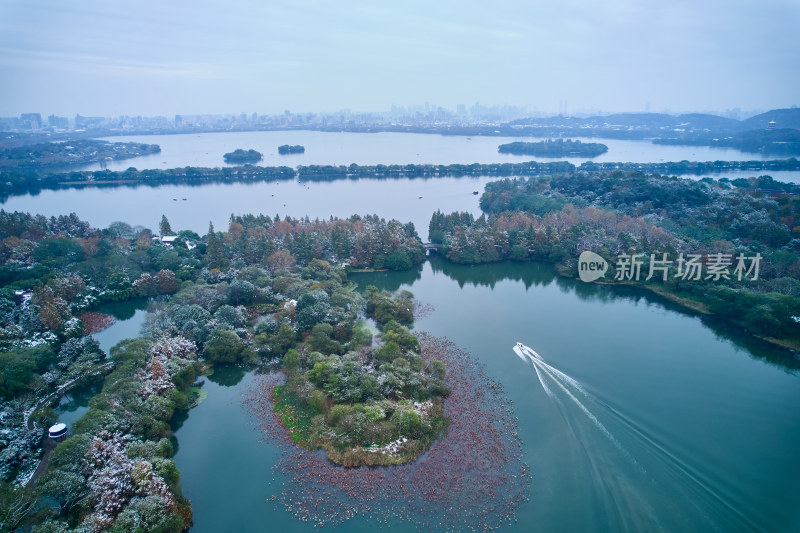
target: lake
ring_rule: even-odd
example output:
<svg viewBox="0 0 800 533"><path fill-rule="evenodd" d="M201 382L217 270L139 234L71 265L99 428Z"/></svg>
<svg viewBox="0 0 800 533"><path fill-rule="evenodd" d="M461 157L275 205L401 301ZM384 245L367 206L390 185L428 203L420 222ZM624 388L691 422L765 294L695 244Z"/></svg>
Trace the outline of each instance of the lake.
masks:
<svg viewBox="0 0 800 533"><path fill-rule="evenodd" d="M783 352L632 290L585 284L556 277L551 266L533 263L456 266L434 256L419 271L357 275L353 280L389 289L407 288L436 309L415 327L449 339L472 353L512 399L533 480L529 502L521 508L513 531L800 531L800 496L795 486L800 474L797 360ZM54 215L72 212L101 228L116 220L156 228L163 213L175 228L206 233L209 221L223 230L231 213L262 213L322 218L372 213L413 223L424 239L433 210L479 212L476 194L492 177L345 181L305 184L296 182L48 191L9 199L1 208ZM175 422L183 493L194 503L196 532L286 530L312 530L266 500L280 489L281 480L271 471L278 452L268 446L241 402L254 378L239 368L220 368L204 382L208 398ZM258 132L140 137L136 141L161 143L164 152L153 158L123 162L120 168L189 165L219 166L223 153L239 147L263 150L266 164L466 163L516 160L496 153L496 145L510 139L402 134L343 134L312 132ZM608 161L756 159L753 155L699 148L656 146L643 141L609 141ZM544 358L540 363L522 362L511 349L518 340L531 347ZM306 145L306 155L279 157L271 152L283 143ZM344 531L373 531L375 525L357 518L338 528ZM118 325L120 335L137 335L139 325ZM394 521L391 529L411 529ZM102 339L105 347L119 339ZM132 319L144 318L134 309Z"/></svg>
<svg viewBox="0 0 800 533"><path fill-rule="evenodd" d="M8 211L22 211L54 216L74 212L97 227L104 228L116 220L157 230L161 216L166 215L173 228L190 229L204 236L211 221L218 230L227 228L230 215L252 213L298 217L325 218L377 213L383 217L413 222L424 240L431 214L438 208L444 212L467 211L479 216L478 197L473 192L482 193L485 183L498 179L487 177L400 179L387 180L369 179L303 183L296 181L224 184L143 186L107 188L87 187L81 189L49 190L8 198L0 207ZM292 166L318 164L492 163L550 159L497 153L498 144L524 139L501 137L467 137L397 133L338 133L307 131L272 131L114 137L108 140L156 143L162 146L161 154L117 162L109 162L108 169L122 170L132 166L139 168L171 168L187 166L223 167L222 154L240 147L259 149L266 157L260 164ZM654 145L648 141L600 140L609 146L609 152L592 161L627 161L636 162L734 160L764 159L757 154L746 154L738 150ZM306 145L306 154L277 155L277 146L285 143ZM775 179L800 183L800 171L770 172ZM761 172L725 172L714 177L748 177ZM579 165L584 159L566 159ZM86 168L98 169L98 164Z"/></svg>
<svg viewBox="0 0 800 533"><path fill-rule="evenodd" d="M634 291L592 285L557 277L549 265L532 263L471 266L450 265L435 256L417 272L351 275L362 289L369 283L391 290L406 288L436 309L414 327L453 340L480 361L489 376L501 382L513 403L533 480L529 503L524 504L511 531L796 531L800 526L796 480L800 474L800 458L795 449L800 437L796 403L800 395L797 361L785 360L782 352L760 344L756 351L721 330ZM180 444L176 457L185 495L192 500L196 520L192 532L263 531L266 525L281 530L311 530L313 526L298 521L266 499L278 493L283 480L271 470L279 452L268 445L241 400L255 380L240 369L223 369L224 375L205 380L209 398L190 412L175 434ZM576 382L579 390L563 379L543 377L552 397L543 389L532 366L522 362L511 349L518 340L535 349L550 366ZM370 531L375 524L354 518L337 529L344 531ZM414 531L407 523L392 521L391 530Z"/></svg>
<svg viewBox="0 0 800 533"><path fill-rule="evenodd" d="M172 168L188 166L210 167L233 166L224 164L223 154L239 148L257 150L263 154L262 166L334 165L419 164L460 164L566 160L578 166L589 158L545 158L497 153L500 144L518 141L537 142L542 138L520 137L451 136L447 135L385 132L368 133L299 131L228 132L189 134L125 136L103 138L113 142L136 142L160 145L161 153L127 160L106 162L105 167L111 170L162 168ZM648 141L584 138L577 138L583 142L601 142L608 146L608 152L590 160L598 162L658 162L669 161L762 160L776 158L754 153L746 153L735 149L657 145ZM277 147L284 144L305 146L304 154L279 155ZM86 170L101 169L100 163L82 167Z"/></svg>

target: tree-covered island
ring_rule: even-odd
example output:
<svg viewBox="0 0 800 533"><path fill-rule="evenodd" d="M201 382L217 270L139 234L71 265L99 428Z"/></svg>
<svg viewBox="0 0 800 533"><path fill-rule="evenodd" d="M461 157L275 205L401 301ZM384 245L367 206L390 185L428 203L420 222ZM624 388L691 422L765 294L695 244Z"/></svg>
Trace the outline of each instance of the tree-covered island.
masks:
<svg viewBox="0 0 800 533"><path fill-rule="evenodd" d="M14 195L34 194L42 190L82 187L86 186L113 187L137 185L159 186L169 184L248 183L282 180L325 181L368 178L379 179L430 178L445 177L520 177L545 176L582 171L613 170L636 171L646 173L704 175L737 170L755 172L800 170L800 160L791 158L779 160L741 161L716 161L696 162L690 161L647 163L615 162L584 162L577 166L566 161L548 162L531 161L515 163L437 165L433 164L381 165L302 165L292 168L287 166L273 167L248 165L222 168L190 167L138 170L132 167L122 171L76 171L68 172L0 171L0 200ZM796 184L783 184L789 188L798 188Z"/></svg>
<svg viewBox="0 0 800 533"><path fill-rule="evenodd" d="M562 157L595 157L607 152L608 148L605 144L597 143L582 143L580 140L549 139L536 142L515 142L499 145L498 150L499 153L507 153L517 155L528 155L553 158Z"/></svg>
<svg viewBox="0 0 800 533"><path fill-rule="evenodd" d="M123 160L147 155L158 154L161 150L159 145L132 142L120 143L114 143L97 140L73 140L65 142L52 142L29 145L18 147L8 147L0 145L0 170L7 171L37 171L47 169L67 168L82 165Z"/></svg>
<svg viewBox="0 0 800 533"><path fill-rule="evenodd" d="M231 164L252 164L262 160L263 158L263 154L253 149L246 150L242 149L237 149L232 152L225 153L223 157L225 162Z"/></svg>
<svg viewBox="0 0 800 533"><path fill-rule="evenodd" d="M282 155L305 153L305 147L301 145L291 145L285 144L287 145L282 145L278 147L278 153Z"/></svg>
<svg viewBox="0 0 800 533"><path fill-rule="evenodd" d="M394 295L379 292L375 287L368 287L364 294L367 316L379 325L378 348L371 348L372 336L364 323L357 324L349 341L345 344L335 339L346 339L342 332L335 334L333 326L328 323L316 323L301 350L290 349L282 359L288 374L287 385L275 387L273 398L276 411L289 431L292 441L308 449L324 449L330 461L345 466L402 464L417 457L446 429L448 421L443 412L442 398L450 393L445 384L445 364L441 361L423 359L418 339L402 324L411 325L413 302L411 293L405 292ZM329 300L324 291L315 290L303 295L297 304L297 318L303 324L314 314L321 315Z"/></svg>

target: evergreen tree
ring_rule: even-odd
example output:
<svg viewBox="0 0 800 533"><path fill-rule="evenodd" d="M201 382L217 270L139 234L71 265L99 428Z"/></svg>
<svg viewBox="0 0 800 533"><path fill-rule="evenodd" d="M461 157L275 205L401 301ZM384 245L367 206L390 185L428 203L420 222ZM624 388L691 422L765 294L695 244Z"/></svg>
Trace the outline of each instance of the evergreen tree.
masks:
<svg viewBox="0 0 800 533"><path fill-rule="evenodd" d="M166 216L162 214L162 218L159 225L160 234L163 238L163 236L174 235L174 233Z"/></svg>
<svg viewBox="0 0 800 533"><path fill-rule="evenodd" d="M210 222L207 238L207 244L205 257L205 261L208 266L212 268L221 268L225 266L226 260L223 250L221 240L214 230L213 223Z"/></svg>

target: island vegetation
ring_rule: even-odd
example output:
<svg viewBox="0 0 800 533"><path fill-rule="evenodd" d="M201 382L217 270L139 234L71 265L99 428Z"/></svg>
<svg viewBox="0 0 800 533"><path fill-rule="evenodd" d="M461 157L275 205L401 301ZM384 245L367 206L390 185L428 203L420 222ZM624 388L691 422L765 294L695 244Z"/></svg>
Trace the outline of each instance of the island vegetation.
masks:
<svg viewBox="0 0 800 533"><path fill-rule="evenodd" d="M795 156L800 155L800 130L789 128L782 128L778 129L764 129L744 131L727 136L705 134L692 134L676 137L659 138L651 141L655 144L670 145L703 146L738 149L744 152L761 153L776 156Z"/></svg>
<svg viewBox="0 0 800 533"><path fill-rule="evenodd" d="M448 388L442 384L444 367L434 361L420 361L416 341L406 327L414 319L411 294L368 293L365 299L346 278L346 265L409 269L424 259L422 244L412 226L371 216L320 221L262 216L232 216L227 233L210 229L205 237L183 230L167 245L147 230L118 222L100 231L73 215L52 218L0 211L1 306L6 317L0 329L0 385L3 439L0 443L0 513L10 529L39 524L43 531L83 528L99 531L129 531L135 523L149 531L180 531L191 525L191 507L182 495L172 454L170 422L177 410L189 408L202 394L192 386L197 375L217 363L285 365L290 374L281 405L308 413L317 405L326 416L310 421L338 432L359 427L363 432L357 440L345 433L329 443L331 456L351 465L369 462L346 447L392 446L393 452L370 464L400 463L423 450L447 426L440 407ZM117 344L108 358L85 330L97 317L84 314L101 302L172 294L168 300L153 299L143 338ZM71 429L71 435L47 456L44 431L57 417L51 406L68 390L105 377L102 392L91 401L91 409ZM380 343L374 346L367 315L380 325ZM45 468L33 477L41 457Z"/></svg>
<svg viewBox="0 0 800 533"><path fill-rule="evenodd" d="M0 171L38 171L46 169L65 168L96 163L104 163L108 161L118 161L161 152L159 145L130 142L123 143L119 142L115 143L97 140L73 140L65 142L51 142L20 146L21 147L0 146Z"/></svg>
<svg viewBox="0 0 800 533"><path fill-rule="evenodd" d="M195 378L219 365L252 365L281 370L286 379L269 387L266 403L294 447L323 451L327 460L311 453L286 469L317 487L334 487L339 491L320 500L324 514L297 506L297 492L284 492L285 504L297 515L320 523L348 515L336 494L346 494L366 506L368 496L402 509L412 501L422 515L433 512L432 504L412 499L430 493L464 519L496 528L523 499L524 468L508 470L507 457L521 458L508 409L503 410L497 386L464 365L463 358L446 343L411 332L417 303L409 292L388 293L369 286L362 293L347 275L355 269L411 270L423 263L426 253L414 226L372 215L323 220L260 215L232 215L225 232L173 231L163 216L159 232L177 237L165 243L149 230L117 221L99 230L74 215L55 217L0 211L0 370L0 519L8 530L36 527L35 531L181 531L192 525L192 508L181 492L170 426L176 414L203 398ZM651 267L651 256L689 254L763 257L759 276L680 279L675 263L652 280L602 278L602 283L635 285L786 347L800 347L800 189L767 177L695 181L641 172L641 164L589 163L577 169L569 163L526 163L511 165L437 165L206 169L71 173L76 179L126 176L155 182L162 176L191 180L236 179L323 179L447 175L493 172L499 176L527 175L488 184L480 202L484 215L433 213L429 236L450 262L467 264L507 260L552 262L563 275L576 276L578 254L591 249L610 263L641 252L643 274ZM106 355L88 334L102 318L90 313L102 302L151 298L143 338L121 342ZM65 441L50 451L43 431L58 418L52 406L70 389L102 380L103 387ZM481 475L461 464L465 441L472 447ZM503 504L474 505L480 496L503 488ZM389 474L358 468L331 470L330 463L351 467L394 465ZM776 162L742 162L738 165L797 167L795 159ZM409 464L427 450L426 460L412 470ZM431 479L444 470L452 474L444 481Z"/></svg>
<svg viewBox="0 0 800 533"><path fill-rule="evenodd" d="M240 148L233 151L234 152L225 153L223 157L225 162L231 164L252 164L262 160L263 158L263 154L253 149L245 150Z"/></svg>
<svg viewBox="0 0 800 533"><path fill-rule="evenodd" d="M635 172L575 172L543 178L503 180L488 184L480 202L485 213L476 219L470 213L434 214L429 227L431 241L443 244L442 254L450 261L467 264L507 260L540 260L555 263L560 273L573 277L578 275L577 257L585 250L596 252L612 266L620 258L641 254L640 277L607 275L598 282L630 284L650 290L672 301L713 316L757 336L793 348L800 346L800 281L800 197L795 186L776 182L767 176L734 180L705 178L699 181ZM729 268L717 276L705 269L699 279L680 271L679 257L686 259L690 254L702 257L704 269L715 259L729 260ZM652 259L672 259L665 270L659 270L647 281ZM738 257L752 259L745 264L750 276L735 275ZM759 254L759 273L754 277L751 262Z"/></svg>
<svg viewBox="0 0 800 533"><path fill-rule="evenodd" d="M348 166L319 165L299 166L295 169L285 166L276 167L244 166L217 168L192 167L138 170L132 167L122 171L78 171L59 173L46 173L11 171L0 171L0 201L14 195L37 193L43 190L91 186L102 187L136 186L140 185L159 186L167 184L248 183L279 180L326 181L345 179L394 179L452 177L533 177L581 171L612 170L638 171L646 173L702 175L737 170L754 172L800 170L800 161L794 157L786 160L692 162L688 161L655 163L585 162L577 167L569 162L541 162L531 161L519 163L434 165L430 164L386 165L365 166L352 164Z"/></svg>
<svg viewBox="0 0 800 533"><path fill-rule="evenodd" d="M273 398L275 409L290 432L293 441L310 450L322 448L332 462L346 466L402 464L419 456L445 431L448 421L443 412L442 398L450 393L445 384L445 366L442 361L423 359L419 342L401 322L412 325L413 295L407 292L391 295L369 286L363 294L366 301L366 316L375 320L380 328L378 348L372 349L372 336L361 322L346 347L335 339L333 325L321 323L313 325L304 350L290 349L282 359L289 374L286 386L275 386ZM328 298L321 292L312 291L303 295L297 305L303 321L307 320L309 306L317 306Z"/></svg>
<svg viewBox="0 0 800 533"><path fill-rule="evenodd" d="M561 139L552 140L547 138L547 140L536 142L514 142L499 145L498 152L519 155L529 155L541 157L555 158L562 157L595 157L607 152L608 148L605 144L597 143L583 143L579 140Z"/></svg>
<svg viewBox="0 0 800 533"><path fill-rule="evenodd" d="M282 155L305 153L305 147L301 145L291 145L285 144L287 145L282 145L278 147L278 153Z"/></svg>
<svg viewBox="0 0 800 533"><path fill-rule="evenodd" d="M339 525L355 517L368 519L380 528L397 519L421 530L436 530L444 523L458 530L492 530L510 522L521 504L526 501L531 479L530 467L523 461L524 453L512 404L504 394L502 385L486 376L475 359L446 340L417 332L420 357L426 362L440 361L446 368L444 380L448 393L442 404L447 423L446 433L417 461L409 461L386 468L342 468L322 454L301 449L286 435L283 406L273 409L273 391L281 382L275 374L258 375L246 395L246 402L254 416L261 420L268 445L281 451L274 470L291 481L281 485L279 492L268 500L300 520L319 527ZM359 452L363 455L394 455L401 461L409 443L399 439L390 445ZM295 424L291 435L296 438L303 430ZM351 423L358 421L360 409L356 406ZM385 301L381 294L369 288L369 292ZM366 421L355 425L369 428L370 422ZM416 419L412 416L407 421L416 427ZM402 292L392 298L405 298ZM383 424L391 427L391 418Z"/></svg>

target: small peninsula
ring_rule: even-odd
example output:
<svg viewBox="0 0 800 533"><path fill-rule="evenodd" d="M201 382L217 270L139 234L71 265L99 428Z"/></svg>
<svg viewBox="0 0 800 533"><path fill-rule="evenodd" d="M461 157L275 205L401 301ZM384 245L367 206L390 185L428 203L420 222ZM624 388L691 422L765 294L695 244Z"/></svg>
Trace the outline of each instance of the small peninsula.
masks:
<svg viewBox="0 0 800 533"><path fill-rule="evenodd" d="M578 140L565 140L561 139L553 140L548 140L537 142L514 142L500 145L498 148L498 153L507 153L515 155L530 155L542 157L565 157L574 156L595 157L607 152L609 148L605 145L600 143L583 143Z"/></svg>
<svg viewBox="0 0 800 533"><path fill-rule="evenodd" d="M236 149L235 151L224 154L224 159L226 163L233 164L251 164L263 160L263 154L253 149L248 150Z"/></svg>
<svg viewBox="0 0 800 533"><path fill-rule="evenodd" d="M291 145L285 144L287 145L282 145L278 147L278 151L280 155L295 154L305 153L305 147L301 145Z"/></svg>
<svg viewBox="0 0 800 533"><path fill-rule="evenodd" d="M113 143L101 140L75 140L66 142L49 142L18 147L6 146L0 143L0 170L19 171L25 171L66 168L110 161L116 161L160 153L161 149L159 145L134 142L121 142Z"/></svg>

